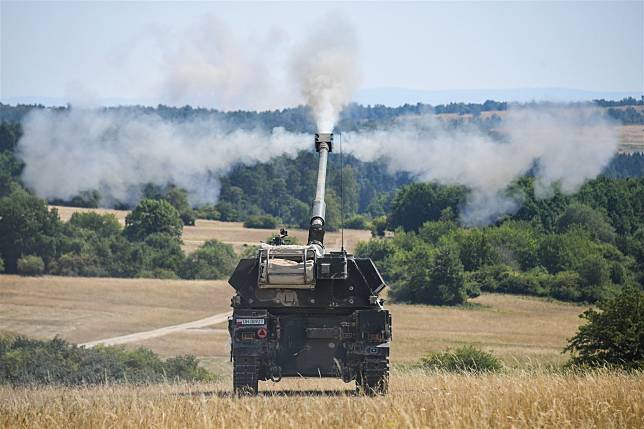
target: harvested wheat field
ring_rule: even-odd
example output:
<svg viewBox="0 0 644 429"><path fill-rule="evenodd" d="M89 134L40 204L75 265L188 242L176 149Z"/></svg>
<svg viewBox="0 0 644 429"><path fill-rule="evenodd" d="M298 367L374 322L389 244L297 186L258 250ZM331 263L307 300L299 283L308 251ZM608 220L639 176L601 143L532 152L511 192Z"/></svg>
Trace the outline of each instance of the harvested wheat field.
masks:
<svg viewBox="0 0 644 429"><path fill-rule="evenodd" d="M206 240L215 239L231 245L238 251L249 245L256 245L275 234L279 230L245 228L241 222L227 222L204 220L199 219L194 226L184 226L183 231L183 249L188 253L192 252L202 245ZM49 206L58 210L61 220L68 221L74 212L94 212L102 214L113 214L124 225L128 211L107 209L94 209L59 206ZM344 234L344 246L351 253L359 241L367 241L371 236L370 231L345 229ZM325 238L326 246L331 250L340 249L342 242L340 231L326 232ZM289 229L289 235L296 237L300 243L305 243L308 236L308 230L295 229Z"/></svg>
<svg viewBox="0 0 644 429"><path fill-rule="evenodd" d="M640 428L644 423L644 380L643 376L611 373L580 375L562 375L520 372L497 375L458 375L413 372L393 374L391 381L391 394L373 398L356 396L350 388L353 384L312 380L304 381L296 380L280 382L278 391L265 391L255 398L233 398L224 384L132 387L113 386L90 388L0 388L0 427L86 428L92 427L145 428L151 427L242 428L387 428L410 427L461 428L537 427L570 428Z"/></svg>

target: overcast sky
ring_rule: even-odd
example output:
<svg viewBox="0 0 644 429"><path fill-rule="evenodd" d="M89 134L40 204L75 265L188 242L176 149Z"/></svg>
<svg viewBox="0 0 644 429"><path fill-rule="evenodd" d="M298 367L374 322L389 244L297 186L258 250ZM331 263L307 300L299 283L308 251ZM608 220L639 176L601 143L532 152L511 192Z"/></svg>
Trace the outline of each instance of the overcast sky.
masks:
<svg viewBox="0 0 644 429"><path fill-rule="evenodd" d="M288 52L315 27L335 18L348 21L358 42L363 89L400 88L415 90L497 89L518 88L565 88L639 94L644 92L644 2L539 2L321 3L107 2L13 2L1 1L0 102L32 97L71 101L82 100L178 104L189 103L228 108L260 108L279 107L300 102L288 75ZM223 79L236 79L228 85L248 94L247 77L268 64L265 81L276 90L256 102L229 96L224 104L208 96L208 87L179 95L166 87L176 67L192 61L215 66L207 71L217 74L220 68L228 70ZM213 76L201 76L203 84L212 81ZM233 73L227 63L236 64Z"/></svg>

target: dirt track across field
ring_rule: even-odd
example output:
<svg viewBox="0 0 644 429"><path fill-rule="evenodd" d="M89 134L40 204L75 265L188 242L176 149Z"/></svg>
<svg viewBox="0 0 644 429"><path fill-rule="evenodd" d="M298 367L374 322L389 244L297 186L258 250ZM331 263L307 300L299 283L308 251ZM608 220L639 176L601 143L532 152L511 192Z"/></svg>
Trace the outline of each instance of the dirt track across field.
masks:
<svg viewBox="0 0 644 429"><path fill-rule="evenodd" d="M100 344L105 345L115 345L128 343L155 338L189 329L202 328L225 322L232 313L231 311L222 313L206 318L186 323L164 327L162 328L125 335L106 339L93 341L80 344L81 345L90 348Z"/></svg>

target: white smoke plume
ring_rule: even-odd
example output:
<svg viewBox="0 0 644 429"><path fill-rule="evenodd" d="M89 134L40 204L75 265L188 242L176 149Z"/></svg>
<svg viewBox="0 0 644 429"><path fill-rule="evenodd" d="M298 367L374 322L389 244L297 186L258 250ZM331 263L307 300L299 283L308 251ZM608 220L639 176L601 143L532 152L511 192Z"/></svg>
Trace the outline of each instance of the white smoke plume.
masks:
<svg viewBox="0 0 644 429"><path fill-rule="evenodd" d="M19 144L20 155L26 164L22 180L41 197L69 199L83 191L98 189L104 198L103 204L108 205L116 201L134 204L140 196L137 191L148 182L160 185L172 183L188 190L193 203L216 202L219 190L219 178L237 163L250 164L269 161L274 156L285 155L294 156L298 151L310 149L310 136L287 132L282 128L266 131L231 130L221 123L204 119L185 122L168 122L156 115L120 110L71 109L63 112L45 110L32 112L24 122L24 135ZM472 126L451 127L443 120L429 114L402 118L390 127L368 131L344 133L345 150L363 161L384 160L391 172L404 171L412 173L418 180L463 185L472 190L461 216L464 223L474 225L492 222L502 215L516 211L521 205L521 195L508 195L507 188L515 180L529 172L535 175L536 190L539 196L547 197L555 185L565 193L575 192L584 182L600 174L615 153L618 145L617 127L593 109L539 107L510 109L496 131L501 137L500 141Z"/></svg>
<svg viewBox="0 0 644 429"><path fill-rule="evenodd" d="M213 107L222 110L263 110L281 108L287 105L295 105L301 100L293 86L286 84L288 75L282 71L287 69L288 54L287 35L283 30L273 29L264 34L256 34L243 38L223 21L213 16L206 16L194 25L182 30L157 29L149 34L154 36L161 55L159 70L161 78L158 84L149 89L148 98L153 99L160 97L168 104Z"/></svg>
<svg viewBox="0 0 644 429"><path fill-rule="evenodd" d="M446 184L464 185L472 191L462 214L462 222L472 225L491 223L501 215L514 212L521 206L520 196L509 196L506 191L513 181L532 170L535 174L537 194L546 198L556 184L565 193L573 193L586 181L600 174L617 150L618 140L617 127L593 109L540 107L510 109L497 130L503 138L499 141L473 127L452 128L431 114L404 118L391 128L364 132L344 133L345 149L364 161L384 159L391 171L406 171L416 175L418 179Z"/></svg>
<svg viewBox="0 0 644 429"><path fill-rule="evenodd" d="M295 51L292 63L293 72L301 92L312 111L319 132L332 132L335 124L344 105L348 103L359 83L360 75L357 63L357 42L351 26L344 21L329 17L323 22L321 27Z"/></svg>
<svg viewBox="0 0 644 429"><path fill-rule="evenodd" d="M171 183L188 190L192 203L216 202L219 191L219 178L237 163L251 164L266 161L277 155L296 155L298 151L310 147L310 137L286 132L281 128L265 131L230 130L214 120L199 120L177 123L165 121L156 114L133 113L124 111L82 110L72 108L61 113L49 110L33 111L24 122L24 136L19 142L18 151L26 165L23 175L24 183L42 197L68 199L84 191L98 189L104 199L102 203L108 205L115 202L136 203L139 197L137 190L147 183L162 185Z"/></svg>
<svg viewBox="0 0 644 429"><path fill-rule="evenodd" d="M188 190L193 203L215 202L219 192L219 178L237 163L250 164L267 161L278 155L294 155L300 150L310 150L310 136L289 133L280 128L269 131L230 130L224 124L205 119L182 122L165 121L155 114L133 113L127 110L73 109L61 112L46 110L32 112L24 122L24 135L19 144L20 155L26 164L22 180L41 197L68 199L84 191L98 189L106 206L114 202L136 203L141 186L148 183L160 185L172 183ZM507 194L508 185L529 171L535 174L537 195L547 197L555 184L564 192L574 192L587 180L599 174L615 153L618 143L616 127L591 108L553 107L510 108L497 131L502 137L501 142L475 127L451 127L432 115L401 118L392 127L344 134L345 149L364 161L385 159L390 171L408 171L420 180L463 185L472 190L461 218L466 224L484 224L517 210L521 203L521 196ZM293 51L283 48L282 35L274 32L258 41L238 39L220 22L211 17L180 35L172 33L159 36L163 52L163 81L157 90L173 102L212 106L222 109L257 109L287 105L297 99L293 85L278 84L279 78L273 73L290 58L291 71L302 95L312 110L319 132L332 132L344 105L348 103L360 80L357 62L357 42L349 24L328 16L317 31Z"/></svg>

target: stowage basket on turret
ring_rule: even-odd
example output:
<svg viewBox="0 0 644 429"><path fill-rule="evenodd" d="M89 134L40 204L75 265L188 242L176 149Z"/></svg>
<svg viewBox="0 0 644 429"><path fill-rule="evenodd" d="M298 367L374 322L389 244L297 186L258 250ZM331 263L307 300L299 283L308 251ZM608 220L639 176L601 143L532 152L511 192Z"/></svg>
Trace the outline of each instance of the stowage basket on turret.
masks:
<svg viewBox="0 0 644 429"><path fill-rule="evenodd" d="M236 393L257 394L259 380L279 381L284 377L338 377L347 383L355 380L358 391L367 394L387 393L389 369L389 345L391 338L391 317L378 296L386 286L380 274L370 259L356 258L342 250L328 252L324 246L325 224L325 204L324 197L328 154L333 150L333 133L320 133L315 135L315 147L319 155L318 179L309 230L307 245L285 245L279 238L270 244L262 243L255 259L241 259L229 281L236 293L232 299L233 314L229 321L233 370L233 385Z"/></svg>

